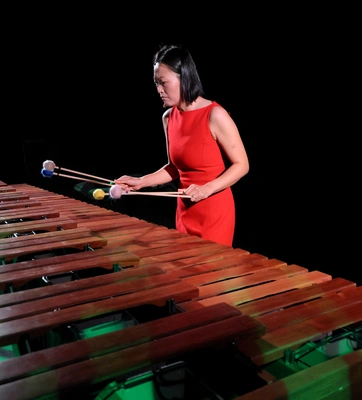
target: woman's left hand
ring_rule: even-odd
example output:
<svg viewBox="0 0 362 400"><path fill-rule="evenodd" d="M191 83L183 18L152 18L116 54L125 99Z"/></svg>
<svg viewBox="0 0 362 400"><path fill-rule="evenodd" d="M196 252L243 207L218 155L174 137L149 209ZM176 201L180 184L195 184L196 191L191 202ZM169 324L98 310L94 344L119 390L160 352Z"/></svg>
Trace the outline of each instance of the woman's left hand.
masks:
<svg viewBox="0 0 362 400"><path fill-rule="evenodd" d="M207 190L204 186L200 186L195 184L191 184L187 189L184 189L183 194L190 196L190 200L193 202L198 202L202 200L207 198L210 195Z"/></svg>

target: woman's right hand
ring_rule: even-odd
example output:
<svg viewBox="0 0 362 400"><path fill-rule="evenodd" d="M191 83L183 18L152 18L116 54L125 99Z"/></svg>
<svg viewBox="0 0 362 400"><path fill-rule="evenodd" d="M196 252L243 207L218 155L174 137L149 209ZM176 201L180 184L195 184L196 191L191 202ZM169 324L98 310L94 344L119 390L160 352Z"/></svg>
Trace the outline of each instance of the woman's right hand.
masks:
<svg viewBox="0 0 362 400"><path fill-rule="evenodd" d="M115 184L121 186L123 190L127 192L130 191L134 190L138 190L142 188L141 182L143 178L138 177L134 177L126 175L124 175L114 180Z"/></svg>

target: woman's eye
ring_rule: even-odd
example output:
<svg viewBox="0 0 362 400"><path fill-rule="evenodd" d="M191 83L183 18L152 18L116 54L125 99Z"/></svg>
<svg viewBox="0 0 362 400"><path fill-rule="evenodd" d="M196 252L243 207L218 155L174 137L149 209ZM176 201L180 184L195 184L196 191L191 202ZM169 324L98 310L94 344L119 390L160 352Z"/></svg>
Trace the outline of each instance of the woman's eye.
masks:
<svg viewBox="0 0 362 400"><path fill-rule="evenodd" d="M164 87L166 86L166 82L161 82L163 81L157 82L155 81L154 83L157 88L160 84L163 88Z"/></svg>

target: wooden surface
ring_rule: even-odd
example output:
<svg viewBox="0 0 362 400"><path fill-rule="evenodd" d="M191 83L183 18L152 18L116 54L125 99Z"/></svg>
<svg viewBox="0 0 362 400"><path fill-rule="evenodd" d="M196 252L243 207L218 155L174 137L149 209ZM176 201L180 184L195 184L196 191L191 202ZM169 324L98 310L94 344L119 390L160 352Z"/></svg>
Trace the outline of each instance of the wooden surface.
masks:
<svg viewBox="0 0 362 400"><path fill-rule="evenodd" d="M283 361L287 352L292 352L341 330L353 331L362 325L362 290L354 282L319 271L310 271L300 265L288 264L282 260L270 259L263 255L211 242L113 211L92 203L74 199L25 184L11 185L12 191L0 191L0 258L2 262L0 273L0 342L2 346L15 345L27 338L34 338L54 328L114 312L119 312L144 305L162 307L172 302L175 314L120 331L114 336L125 338L126 332L147 331L150 326L161 324L167 335L152 342L143 342L137 347L128 347L126 338L121 340L120 345L125 347L103 355L101 359L85 359L85 352L76 363L60 367L57 360L63 345L19 356L0 364L0 370L4 373L0 393L13 399L29 399L42 393L52 393L99 379L105 382L110 379L120 378L147 365L176 357L181 358L189 352L219 343L232 343L248 367L253 366L260 376L265 376L265 385L240 397L244 400L260 395L265 399L284 398L290 393L296 398L300 394L312 398L311 393L326 393L327 374L355 391L361 390L357 379L343 380L348 371L354 378L361 367L359 349L348 355L339 357L283 380L268 375L267 370L271 364ZM25 290L21 286L32 280L72 271L79 274L86 270L106 271L100 275ZM192 324L199 315L201 326L170 333L178 322L169 326L167 322L185 320ZM41 367L40 354L47 354L47 363L54 356L52 370L42 374L35 372ZM14 231L23 232L32 228L40 229L36 234L13 237ZM301 382L313 374L318 382L305 386L305 393ZM104 346L104 337L92 338L92 346ZM31 254L57 253L50 257L32 259ZM25 361L11 371L5 365L15 365L19 358ZM57 254L62 249L72 249L71 254ZM26 384L31 390L26 394L21 390ZM76 370L82 371L81 377L74 377ZM219 321L220 313L225 315L225 320ZM74 349L75 343L64 345ZM71 351L66 351L65 356L70 357ZM210 317L215 317L217 321L211 322ZM342 368L342 361L349 362Z"/></svg>

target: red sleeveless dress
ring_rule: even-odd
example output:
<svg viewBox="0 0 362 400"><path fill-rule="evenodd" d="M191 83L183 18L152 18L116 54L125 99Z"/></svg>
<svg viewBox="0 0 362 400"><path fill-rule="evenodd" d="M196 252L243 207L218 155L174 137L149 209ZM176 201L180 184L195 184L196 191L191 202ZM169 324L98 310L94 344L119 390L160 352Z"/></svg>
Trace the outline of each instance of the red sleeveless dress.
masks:
<svg viewBox="0 0 362 400"><path fill-rule="evenodd" d="M209 117L212 110L219 103L213 102L208 106L200 109L182 112L177 107L173 107L169 115L168 130L169 156L170 160L179 171L180 189L186 188L191 184L203 185L217 177L225 171L225 165L221 150L211 134L209 126ZM206 240L210 240L218 243L232 246L235 224L235 205L231 188L227 188L222 191L212 195L208 198L196 203L192 202L188 199L177 198L176 221L176 227L178 231L201 237Z"/></svg>

